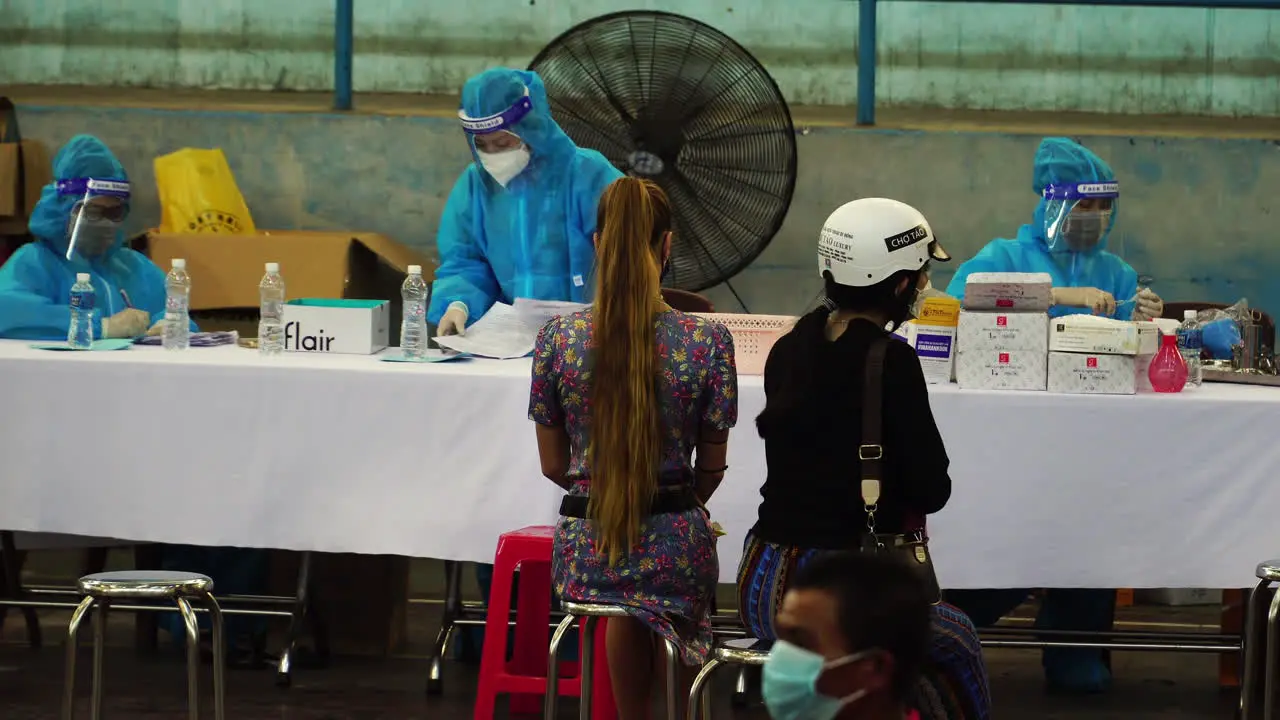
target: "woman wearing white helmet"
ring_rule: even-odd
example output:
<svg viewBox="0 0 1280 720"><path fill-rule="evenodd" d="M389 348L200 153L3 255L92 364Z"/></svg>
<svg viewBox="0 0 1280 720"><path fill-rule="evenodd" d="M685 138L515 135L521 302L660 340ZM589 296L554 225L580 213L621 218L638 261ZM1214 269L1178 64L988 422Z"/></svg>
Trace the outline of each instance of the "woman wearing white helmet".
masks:
<svg viewBox="0 0 1280 720"><path fill-rule="evenodd" d="M756 421L766 449L767 473L757 522L748 535L738 577L740 615L748 630L761 639L777 640L776 607L796 569L822 553L859 549L867 540L891 536L914 541L925 559L924 517L943 508L950 496L949 459L930 410L928 389L918 360L910 345L893 339L888 330L908 319L914 300L927 285L929 262L949 260L921 212L894 199L868 198L844 204L826 220L818 244L818 267L825 284L825 305L801 318L791 332L778 340L767 359L764 380L767 405ZM906 700L925 720L990 717L987 677L976 632L965 614L942 602L934 605L932 646L923 677L907 693ZM766 666L764 689L766 704L786 704L775 716L799 712L796 697L777 698ZM818 676L858 672L845 665L824 670L818 661ZM842 687L841 678L814 679L810 687ZM883 399L867 414L863 401L868 392ZM816 695L805 700L814 708L836 701ZM863 491L869 475L876 479L872 498ZM863 452L869 443L880 446L877 453ZM881 368L868 376L868 364ZM796 669L775 669L774 675Z"/></svg>

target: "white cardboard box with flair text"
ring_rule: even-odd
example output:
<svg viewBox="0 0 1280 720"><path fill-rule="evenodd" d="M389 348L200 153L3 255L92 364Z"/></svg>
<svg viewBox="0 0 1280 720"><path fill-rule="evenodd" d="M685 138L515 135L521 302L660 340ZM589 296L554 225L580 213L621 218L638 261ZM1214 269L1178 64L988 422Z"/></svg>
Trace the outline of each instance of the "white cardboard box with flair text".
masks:
<svg viewBox="0 0 1280 720"><path fill-rule="evenodd" d="M334 299L296 299L285 304L283 316L285 341L284 348L286 352L308 352L367 355L377 353L389 345L389 302L380 300Z"/></svg>

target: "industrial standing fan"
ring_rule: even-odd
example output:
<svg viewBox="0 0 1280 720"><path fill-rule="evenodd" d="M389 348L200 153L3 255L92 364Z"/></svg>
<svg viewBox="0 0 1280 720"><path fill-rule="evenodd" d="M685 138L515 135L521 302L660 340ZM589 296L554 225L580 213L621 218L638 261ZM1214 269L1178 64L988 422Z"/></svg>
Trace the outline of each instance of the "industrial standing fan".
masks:
<svg viewBox="0 0 1280 720"><path fill-rule="evenodd" d="M750 264L763 251L784 221L796 183L796 148L794 126L784 96L762 65L737 42L710 26L682 15L650 11L627 11L601 16L573 27L549 43L529 65L544 80L555 119L578 145L600 151L625 173L653 180L666 191L674 208L676 233L666 286L695 292L726 282Z"/></svg>

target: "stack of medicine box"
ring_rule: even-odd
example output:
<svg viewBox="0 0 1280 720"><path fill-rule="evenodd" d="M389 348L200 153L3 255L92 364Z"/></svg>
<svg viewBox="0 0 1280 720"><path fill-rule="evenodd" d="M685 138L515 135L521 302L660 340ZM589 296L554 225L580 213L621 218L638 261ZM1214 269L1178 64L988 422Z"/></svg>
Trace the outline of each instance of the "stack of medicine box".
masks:
<svg viewBox="0 0 1280 720"><path fill-rule="evenodd" d="M1051 320L1049 338L1048 385L1049 392L1081 394L1134 394L1139 391L1150 391L1149 366L1158 348L1158 329L1154 323L1122 321L1088 315L1070 315Z"/></svg>
<svg viewBox="0 0 1280 720"><path fill-rule="evenodd" d="M957 326L960 313L960 302L949 296L927 297L921 302L918 317L899 326L894 332L916 350L926 382L930 384L949 384L954 378Z"/></svg>
<svg viewBox="0 0 1280 720"><path fill-rule="evenodd" d="M1049 320L1047 312L1051 304L1052 278L1046 273L974 273L967 278L958 326L958 355L956 363L956 378L961 389L1026 390L1046 390Z"/></svg>

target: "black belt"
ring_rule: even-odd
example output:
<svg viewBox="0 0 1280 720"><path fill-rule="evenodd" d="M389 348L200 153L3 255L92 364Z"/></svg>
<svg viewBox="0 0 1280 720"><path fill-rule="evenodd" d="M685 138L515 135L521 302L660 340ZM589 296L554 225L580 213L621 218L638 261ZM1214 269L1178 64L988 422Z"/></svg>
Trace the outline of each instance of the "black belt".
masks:
<svg viewBox="0 0 1280 720"><path fill-rule="evenodd" d="M692 488L685 487L677 490L660 491L655 494L648 515L656 515L678 513L700 508L701 504ZM562 498L560 509L560 515L564 517L583 519L587 518L588 502L588 497L580 495L567 495Z"/></svg>

